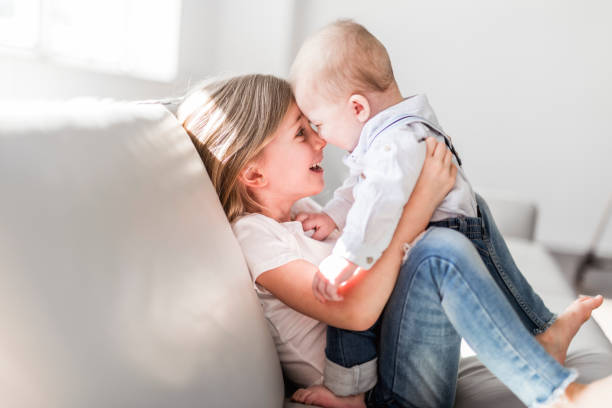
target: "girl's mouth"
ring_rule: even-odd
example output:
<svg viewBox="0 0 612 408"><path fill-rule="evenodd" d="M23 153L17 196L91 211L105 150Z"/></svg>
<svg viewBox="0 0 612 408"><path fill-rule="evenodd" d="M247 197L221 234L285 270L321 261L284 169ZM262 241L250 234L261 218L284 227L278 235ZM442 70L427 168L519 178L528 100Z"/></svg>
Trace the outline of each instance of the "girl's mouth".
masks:
<svg viewBox="0 0 612 408"><path fill-rule="evenodd" d="M310 167L309 170L318 173L320 173L324 171L322 167L320 166L320 162L319 162Z"/></svg>

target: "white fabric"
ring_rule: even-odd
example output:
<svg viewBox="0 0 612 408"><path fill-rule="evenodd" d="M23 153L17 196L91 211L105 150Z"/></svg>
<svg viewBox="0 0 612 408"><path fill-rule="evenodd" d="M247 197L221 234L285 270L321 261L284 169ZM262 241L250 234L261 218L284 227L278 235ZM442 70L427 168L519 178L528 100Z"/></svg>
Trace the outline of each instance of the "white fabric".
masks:
<svg viewBox="0 0 612 408"><path fill-rule="evenodd" d="M0 408L221 407L281 408L284 387L278 357L237 243L203 163L185 130L162 105L79 99L68 101L0 101L0 367Z"/></svg>
<svg viewBox="0 0 612 408"><path fill-rule="evenodd" d="M421 123L408 124L400 122L385 128L403 115L410 114L420 116L438 126L437 119L425 95L415 95L379 113L369 120L362 130L358 144L353 152L344 157L343 161L349 168L350 174L341 187L334 192L334 197L325 205L324 210L342 231L333 252L364 268L370 268L388 246L405 204L413 190L425 160L426 145L418 140L428 136L443 138ZM455 185L434 213L431 221L462 215L470 217L476 216L476 203L473 191L463 171L460 167Z"/></svg>
<svg viewBox="0 0 612 408"><path fill-rule="evenodd" d="M312 231L304 232L300 222L294 221L280 223L264 215L254 213L245 215L234 221L232 228L240 244L272 335L276 345L281 363L286 374L293 381L302 385L321 384L323 376L327 325L300 313L289 307L264 288L254 282L263 273L298 259L303 259L317 265L331 253L338 235L337 229L324 242L310 238ZM320 212L320 206L310 198L297 201L292 208L292 215L302 212Z"/></svg>

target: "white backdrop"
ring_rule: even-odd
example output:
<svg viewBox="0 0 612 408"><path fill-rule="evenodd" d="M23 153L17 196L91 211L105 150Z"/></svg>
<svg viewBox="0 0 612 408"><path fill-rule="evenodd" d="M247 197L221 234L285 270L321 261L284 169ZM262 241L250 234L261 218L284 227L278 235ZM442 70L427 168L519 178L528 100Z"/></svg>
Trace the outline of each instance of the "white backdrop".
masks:
<svg viewBox="0 0 612 408"><path fill-rule="evenodd" d="M427 93L443 127L450 133L465 163L466 172L479 192L502 191L536 201L541 211L536 233L539 240L554 248L576 252L585 251L606 203L612 195L612 101L612 27L609 23L612 4L601 0L572 1L564 0L466 0L459 2L451 0L377 0L260 0L183 0L178 78L170 83L160 83L91 72L0 55L0 98L64 98L83 95L132 99L174 96L184 92L190 84L210 75L262 72L286 76L292 58L302 40L321 26L338 18L354 18L373 32L388 47L400 87L406 96L418 92ZM329 148L325 165L330 179L339 180L343 168L337 159L339 152ZM612 228L607 229L603 250L612 255Z"/></svg>
<svg viewBox="0 0 612 408"><path fill-rule="evenodd" d="M612 199L612 28L608 18L612 13L612 3L592 0L582 2L551 0L468 0L388 1L311 0L298 2L299 14L303 17L295 42L299 43L307 35L336 18L354 18L377 36L388 49L400 87L405 96L422 92L427 93L442 125L452 137L462 157L467 174L477 189L483 192L500 191L536 201L540 209L540 218L535 237L554 248L579 252L587 248L608 199ZM612 255L612 225L609 225L602 249Z"/></svg>

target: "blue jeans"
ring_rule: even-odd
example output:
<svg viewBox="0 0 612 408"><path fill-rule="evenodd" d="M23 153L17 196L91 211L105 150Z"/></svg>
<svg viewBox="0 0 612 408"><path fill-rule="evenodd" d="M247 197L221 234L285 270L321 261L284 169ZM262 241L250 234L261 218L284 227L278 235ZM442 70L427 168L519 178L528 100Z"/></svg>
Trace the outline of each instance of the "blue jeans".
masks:
<svg viewBox="0 0 612 408"><path fill-rule="evenodd" d="M527 405L545 401L575 378L575 374L558 364L534 339L533 334L543 331L550 325L554 317L524 278L514 263L484 201L477 196L481 214L480 233L475 222L465 218L456 223L461 233L452 230L452 222L444 228L434 227L413 247L406 262L402 265L396 286L379 321L367 332L354 332L332 328L328 330L327 358L342 367L363 365L378 356L378 383L367 395L368 406L376 407L451 407L454 401L461 336L476 351L481 361Z"/></svg>

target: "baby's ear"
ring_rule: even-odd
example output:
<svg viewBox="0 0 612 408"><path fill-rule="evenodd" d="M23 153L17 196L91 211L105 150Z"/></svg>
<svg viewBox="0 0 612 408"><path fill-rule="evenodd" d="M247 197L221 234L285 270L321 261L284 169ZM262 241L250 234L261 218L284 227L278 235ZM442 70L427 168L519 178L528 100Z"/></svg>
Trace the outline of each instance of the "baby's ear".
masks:
<svg viewBox="0 0 612 408"><path fill-rule="evenodd" d="M354 94L349 97L349 102L350 108L356 119L361 123L365 123L369 119L371 110L369 103L367 99L364 95L358 94Z"/></svg>

